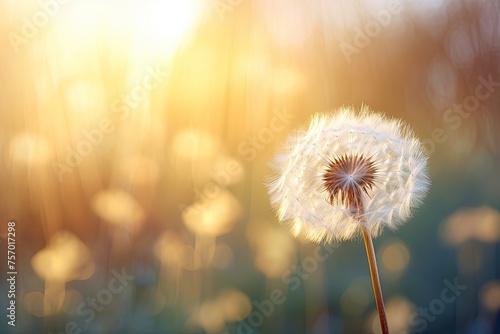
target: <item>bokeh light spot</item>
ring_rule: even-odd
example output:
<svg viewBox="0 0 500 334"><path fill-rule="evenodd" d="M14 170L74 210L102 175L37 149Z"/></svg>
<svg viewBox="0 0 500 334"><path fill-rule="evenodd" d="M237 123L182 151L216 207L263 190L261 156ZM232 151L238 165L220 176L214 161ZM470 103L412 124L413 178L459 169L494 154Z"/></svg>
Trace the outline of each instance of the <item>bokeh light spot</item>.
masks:
<svg viewBox="0 0 500 334"><path fill-rule="evenodd" d="M391 271L395 272L399 272L405 269L409 262L410 256L408 248L401 242L397 241L390 244L383 248L382 253L382 262L385 268Z"/></svg>

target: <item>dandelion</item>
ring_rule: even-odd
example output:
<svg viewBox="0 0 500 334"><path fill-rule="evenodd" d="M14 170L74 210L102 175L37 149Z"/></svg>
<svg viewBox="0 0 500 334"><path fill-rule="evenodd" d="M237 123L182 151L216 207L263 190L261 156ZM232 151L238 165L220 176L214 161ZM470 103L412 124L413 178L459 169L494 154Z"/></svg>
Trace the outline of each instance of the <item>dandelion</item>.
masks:
<svg viewBox="0 0 500 334"><path fill-rule="evenodd" d="M393 230L411 217L411 210L423 201L429 186L427 174L427 158L419 141L408 127L401 122L373 112L365 105L358 114L350 108L343 108L334 113L314 116L308 129L299 131L289 138L271 165L274 173L267 184L271 202L276 211L280 222L290 225L294 235L302 235L315 242L343 241L362 236L365 242L373 285L383 333L388 333L387 324L374 253L372 239L380 234L384 226Z"/></svg>

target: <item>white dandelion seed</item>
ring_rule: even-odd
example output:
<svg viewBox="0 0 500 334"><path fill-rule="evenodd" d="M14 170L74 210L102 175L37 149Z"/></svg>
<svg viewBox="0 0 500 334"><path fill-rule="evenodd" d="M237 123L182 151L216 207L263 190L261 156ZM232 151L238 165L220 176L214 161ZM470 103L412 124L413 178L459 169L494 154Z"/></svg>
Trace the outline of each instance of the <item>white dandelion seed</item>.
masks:
<svg viewBox="0 0 500 334"><path fill-rule="evenodd" d="M412 209L420 204L426 195L430 183L427 174L427 158L419 141L408 127L401 122L373 112L365 105L357 115L352 108L343 108L332 114L314 115L308 129L299 131L288 139L282 150L275 158L271 166L274 172L267 184L272 205L276 209L279 222L290 224L294 235L304 234L306 238L316 242L325 241L343 241L361 235L361 226L365 226L371 237L377 237L385 226L392 230L410 218Z"/></svg>
<svg viewBox="0 0 500 334"><path fill-rule="evenodd" d="M312 118L309 128L290 137L281 153L277 155L272 165L274 173L268 185L272 205L276 208L279 221L290 224L295 235L302 233L309 239L316 242L337 240L342 241L362 234L365 243L370 271L382 332L388 334L388 326L373 245L371 238L380 234L384 226L393 229L407 220L411 215L411 209L420 204L425 196L430 183L427 174L427 159L419 142L410 129L397 120L389 119L380 114L371 112L368 107L363 107L359 115L349 108L344 108L330 115L317 115Z"/></svg>

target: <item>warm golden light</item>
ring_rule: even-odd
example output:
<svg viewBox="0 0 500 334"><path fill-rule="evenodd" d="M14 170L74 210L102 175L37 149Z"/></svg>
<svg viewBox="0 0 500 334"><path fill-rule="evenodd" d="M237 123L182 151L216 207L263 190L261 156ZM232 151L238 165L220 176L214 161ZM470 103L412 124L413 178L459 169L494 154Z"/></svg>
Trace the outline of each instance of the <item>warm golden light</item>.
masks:
<svg viewBox="0 0 500 334"><path fill-rule="evenodd" d="M159 260L163 263L170 265L176 265L182 263L182 249L185 244L181 237L174 232L170 231L166 231L161 235L159 236L155 243L154 248L154 253Z"/></svg>
<svg viewBox="0 0 500 334"><path fill-rule="evenodd" d="M35 254L31 260L31 263L37 275L48 281L66 282L71 280L80 279L80 280L89 278L93 273L94 267L89 250L83 242L76 236L68 232L59 232L51 238L49 245Z"/></svg>
<svg viewBox="0 0 500 334"><path fill-rule="evenodd" d="M42 314L46 316L60 312L63 307L66 296L66 292L65 283L74 280L87 280L94 272L95 267L88 249L84 243L76 236L69 232L63 231L57 233L52 236L48 245L33 256L31 260L31 264L37 275L45 280L45 287L43 295L36 292L31 294L25 298L25 302L31 302L36 306L29 309L35 315Z"/></svg>
<svg viewBox="0 0 500 334"><path fill-rule="evenodd" d="M248 315L252 308L250 301L247 295L240 291L235 289L227 289L220 294L218 298L218 302L220 303L220 307L223 311L225 320L229 322L236 321L245 317Z"/></svg>
<svg viewBox="0 0 500 334"><path fill-rule="evenodd" d="M447 283L467 287L426 329L457 331L496 324L491 316L500 309L500 284L493 276L500 234L498 157L500 68L492 65L500 48L498 33L499 12L492 1L427 1L419 6L399 1L329 0L5 0L0 3L0 126L0 176L0 246L5 268L17 275L1 285L16 292L1 296L3 306L15 300L18 333L118 333L287 333L378 332L377 318L367 318L376 307L368 264L376 262L362 254L361 238L345 244L312 245L341 230L347 237L358 231L360 224L346 208L332 209L327 191L319 187L331 161L358 151L367 159L380 160L373 190L394 191L405 188L424 165L405 155L406 167L387 163L406 149L396 137L389 135L382 146L374 146L386 128L375 121L373 133L355 120L350 131L310 125L315 129L301 145L300 134L314 114L332 114L342 106L361 114L365 104L388 119L403 119L425 143L433 189L398 240L394 233L373 241L391 328L409 332L421 329L418 325L404 329L408 316L408 301L390 303L398 293L413 298L418 307L430 309ZM414 191L387 198L370 194L363 201L382 205L365 211L365 216L387 216L387 220L373 219L373 227L394 225L410 211L392 208L413 203ZM265 186L273 182L287 202L274 213ZM293 155L294 163L274 176L271 169ZM472 313L455 321L467 305L474 306L480 319ZM400 187L392 186L407 177L413 178ZM435 239L437 221L442 239ZM453 246L444 252L440 241Z"/></svg>
<svg viewBox="0 0 500 334"><path fill-rule="evenodd" d="M222 145L218 139L207 133L189 129L180 131L176 134L173 140L173 157L176 161L183 162L188 161L192 159L196 159L196 161L209 161L215 157L221 149Z"/></svg>
<svg viewBox="0 0 500 334"><path fill-rule="evenodd" d="M92 207L95 213L101 217L104 221L112 226L119 227L123 227L135 233L142 225L144 218L144 213L142 208L138 202L128 193L124 191L115 189L98 192L92 199Z"/></svg>
<svg viewBox="0 0 500 334"><path fill-rule="evenodd" d="M148 0L140 2L108 2L88 1L84 3L73 3L63 6L65 13L57 22L56 33L63 32L80 36L80 42L92 43L92 37L98 34L102 37L111 38L118 45L125 40L135 46L136 53L128 55L139 59L144 57L148 58L171 55L177 48L180 42L202 17L206 10L204 2L196 0L177 1L173 0L162 1L158 0Z"/></svg>
<svg viewBox="0 0 500 334"><path fill-rule="evenodd" d="M18 134L11 139L9 147L9 154L8 158L10 162L15 164L15 168L20 165L29 166L38 166L46 164L49 160L52 152L48 142L45 138L35 135L27 133L21 133L23 134Z"/></svg>
<svg viewBox="0 0 500 334"><path fill-rule="evenodd" d="M382 262L385 268L393 272L399 272L405 269L409 262L410 256L408 249L402 242L396 241L385 246L382 251Z"/></svg>
<svg viewBox="0 0 500 334"><path fill-rule="evenodd" d="M272 89L273 93L278 96L282 96L288 94L292 95L298 91L303 85L303 80L301 76L298 72L293 70L289 68L282 68L278 69L274 75L274 79Z"/></svg>
<svg viewBox="0 0 500 334"><path fill-rule="evenodd" d="M226 322L232 322L237 321L246 317L252 309L251 303L247 295L238 290L232 289L228 289L221 292L216 298L207 300L202 303L200 307L195 310L190 320L191 323L199 325L209 333L216 333L220 332Z"/></svg>
<svg viewBox="0 0 500 334"><path fill-rule="evenodd" d="M161 55L169 54L177 47L181 39L194 25L199 20L204 9L202 1L192 0L179 1L175 0L168 0L164 1L158 0L149 0L151 1L141 2L137 8L131 13L133 15L132 30L140 45Z"/></svg>
<svg viewBox="0 0 500 334"><path fill-rule="evenodd" d="M138 156L132 156L125 159L120 169L123 179L130 182L135 185L142 185L151 184L155 182L158 178L160 170L156 161L148 157Z"/></svg>
<svg viewBox="0 0 500 334"><path fill-rule="evenodd" d="M196 202L185 210L184 209L183 216L184 222L188 229L197 234L211 236L218 236L226 233L230 231L242 213L241 209L241 205L231 192L223 189L218 189L218 193L212 198L210 198L205 201L200 201Z"/></svg>
<svg viewBox="0 0 500 334"><path fill-rule="evenodd" d="M104 101L104 95L103 88L95 82L85 81L76 81L70 85L66 90L65 98L68 110L78 127L82 127L82 125L86 127L92 126L100 121L103 112L107 106Z"/></svg>
<svg viewBox="0 0 500 334"><path fill-rule="evenodd" d="M500 213L495 209L485 206L485 207L461 209L456 212L447 219L441 226L441 235L446 242L453 245L460 245L468 240L473 239L488 243L492 243L496 241L500 240Z"/></svg>
<svg viewBox="0 0 500 334"><path fill-rule="evenodd" d="M271 222L263 221L252 221L247 228L246 236L254 251L255 255L254 263L256 267L268 277L278 278L282 276L284 272L290 268L295 260L294 256L296 251L295 243L289 235L282 233L281 229L272 225Z"/></svg>

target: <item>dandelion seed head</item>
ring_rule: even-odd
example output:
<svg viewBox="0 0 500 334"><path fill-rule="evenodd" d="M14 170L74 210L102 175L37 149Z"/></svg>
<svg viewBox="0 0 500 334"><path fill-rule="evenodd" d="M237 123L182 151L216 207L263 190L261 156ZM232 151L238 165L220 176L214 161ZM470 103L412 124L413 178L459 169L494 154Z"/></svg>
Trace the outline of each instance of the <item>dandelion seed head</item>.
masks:
<svg viewBox="0 0 500 334"><path fill-rule="evenodd" d="M309 127L290 136L271 164L273 172L267 183L271 203L276 210L279 221L290 225L294 235L303 234L312 241L342 241L361 235L361 224L365 225L371 235L375 237L380 234L384 226L393 230L411 217L411 210L421 204L427 192L430 183L427 174L427 158L419 141L408 127L401 122L373 112L367 107L363 107L357 114L352 108L343 108L331 114L318 114L312 117Z"/></svg>

